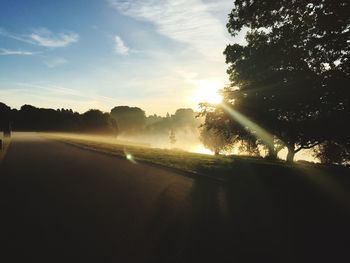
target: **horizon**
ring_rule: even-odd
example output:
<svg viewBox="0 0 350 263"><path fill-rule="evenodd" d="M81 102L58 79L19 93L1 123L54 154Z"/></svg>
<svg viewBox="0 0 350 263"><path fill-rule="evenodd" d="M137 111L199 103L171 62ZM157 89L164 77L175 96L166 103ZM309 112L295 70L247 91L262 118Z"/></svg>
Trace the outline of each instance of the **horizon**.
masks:
<svg viewBox="0 0 350 263"><path fill-rule="evenodd" d="M3 73L0 77L0 94L2 101L12 108L18 108L22 105L28 104L43 108L71 108L81 113L91 109L106 111L118 105L127 105L140 107L149 115L157 114L162 116L179 108L191 108L196 111L199 103L217 96L216 92L228 83L227 69L223 53L225 46L230 43L244 43L242 35L231 37L226 28L226 21L233 6L232 1L225 0L218 2L210 0L172 1L168 0L156 4L151 1L123 1L115 0L93 1L62 1L58 3L30 1L11 1L6 0L2 7L0 19L0 69Z"/></svg>
<svg viewBox="0 0 350 263"><path fill-rule="evenodd" d="M144 111L146 117L152 117L155 115L159 117L165 118L168 113L171 117L172 116L176 113L177 110L184 110L182 109L189 110L193 110L194 113L198 113L200 112L192 108L178 108L176 109L172 112L166 112L166 113L162 115L158 114L148 114L147 113L143 108L139 107L136 105L117 105L113 106L110 110L106 110L106 111L96 108L87 109L86 111L80 111L76 110L73 108L64 108L60 107L56 108L51 107L40 107L36 105L34 105L30 103L26 103L17 107L12 107L8 104L3 101L0 101L0 105L2 103L11 108L11 110L15 110L20 111L23 106L31 106L38 109L47 110L52 110L56 111L65 110L72 110L73 113L76 113L83 114L89 111L93 110L97 110L102 112L103 113L109 113L116 107L121 107L138 108Z"/></svg>

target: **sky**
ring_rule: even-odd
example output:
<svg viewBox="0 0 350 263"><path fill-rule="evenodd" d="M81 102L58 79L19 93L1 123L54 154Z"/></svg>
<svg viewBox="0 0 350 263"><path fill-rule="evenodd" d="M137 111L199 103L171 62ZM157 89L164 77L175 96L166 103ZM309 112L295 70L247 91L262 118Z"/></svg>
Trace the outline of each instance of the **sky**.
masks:
<svg viewBox="0 0 350 263"><path fill-rule="evenodd" d="M244 42L242 35L235 37L230 36L226 28L229 13L233 6L233 0L64 0L56 1L38 0L0 0L0 101L14 108L27 104L47 108L70 108L81 113L92 108L108 112L114 107L120 105L138 106L146 111L147 115L156 114L164 116L168 112L172 113L179 108L198 108L198 103L206 99L219 89L228 84L227 69L223 52L227 44Z"/></svg>

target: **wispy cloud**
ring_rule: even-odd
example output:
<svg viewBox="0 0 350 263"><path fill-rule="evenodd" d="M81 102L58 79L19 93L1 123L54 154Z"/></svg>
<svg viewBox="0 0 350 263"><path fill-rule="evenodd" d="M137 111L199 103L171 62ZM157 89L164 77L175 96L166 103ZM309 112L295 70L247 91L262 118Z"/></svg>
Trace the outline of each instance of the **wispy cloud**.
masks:
<svg viewBox="0 0 350 263"><path fill-rule="evenodd" d="M79 38L79 34L72 32L64 33L60 33L56 34L45 28L41 28L36 30L31 34L29 36L36 44L41 46L53 48L58 47L65 47L73 43L78 42Z"/></svg>
<svg viewBox="0 0 350 263"><path fill-rule="evenodd" d="M135 19L151 22L155 27L158 33L168 37L176 41L187 44L195 50L209 58L217 60L222 60L222 53L226 43L228 43L228 35L224 24L211 14L209 8L212 8L214 3L206 4L199 0L165 0L161 1L147 0L107 0L111 6L119 12Z"/></svg>
<svg viewBox="0 0 350 263"><path fill-rule="evenodd" d="M114 41L115 41L114 46L114 50L117 54L124 55L128 55L130 51L129 47L126 46L124 42L119 36L115 36Z"/></svg>
<svg viewBox="0 0 350 263"><path fill-rule="evenodd" d="M27 36L23 35L21 35L10 32L5 29L0 27L0 36L2 36L13 39L23 42L27 43L34 44L34 42L30 40Z"/></svg>
<svg viewBox="0 0 350 263"><path fill-rule="evenodd" d="M9 56L13 55L22 56L31 56L35 54L34 52L19 50L12 50L4 49L0 49L0 56Z"/></svg>
<svg viewBox="0 0 350 263"><path fill-rule="evenodd" d="M19 34L13 33L8 31L3 28L0 28L0 35L17 40L23 42L35 45L52 48L65 47L77 42L78 42L79 38L78 34L74 32L55 33L46 28L41 28L33 30L31 34Z"/></svg>

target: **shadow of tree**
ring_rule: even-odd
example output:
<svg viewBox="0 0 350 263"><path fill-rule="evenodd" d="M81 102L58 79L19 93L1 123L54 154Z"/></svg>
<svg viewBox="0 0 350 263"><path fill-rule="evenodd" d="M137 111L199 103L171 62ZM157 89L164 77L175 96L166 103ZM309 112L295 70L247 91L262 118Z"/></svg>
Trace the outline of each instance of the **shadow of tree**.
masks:
<svg viewBox="0 0 350 263"><path fill-rule="evenodd" d="M349 241L350 229L347 222L350 218L349 210L345 207L337 205L322 188L308 179L303 173L293 167L288 168L274 165L268 166L241 164L237 169L230 171L229 180L225 183L206 178L195 178L187 198L188 206L185 213L179 209L175 211L166 195L171 186L158 198L159 209L155 215L150 232L156 228L163 233L159 241L157 262L258 262L262 260L278 262L299 262L339 258L346 255L347 250L345 246ZM159 226L156 222L163 222Z"/></svg>

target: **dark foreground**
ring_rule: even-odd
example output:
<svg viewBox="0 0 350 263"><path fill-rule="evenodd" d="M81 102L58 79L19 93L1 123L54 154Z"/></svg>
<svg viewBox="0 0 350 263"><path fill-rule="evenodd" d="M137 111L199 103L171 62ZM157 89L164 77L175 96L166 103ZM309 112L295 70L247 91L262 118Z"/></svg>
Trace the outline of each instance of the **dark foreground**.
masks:
<svg viewBox="0 0 350 263"><path fill-rule="evenodd" d="M350 185L348 176L333 176L301 173L292 175L284 174L265 175L253 167L247 168L247 174L237 175L237 180L224 184L203 178L194 179L159 168L133 163L110 156L83 150L75 147L41 138L34 134L16 134L0 168L0 236L2 243L0 250L0 262L211 262L348 262L350 258L349 248L350 242Z"/></svg>

